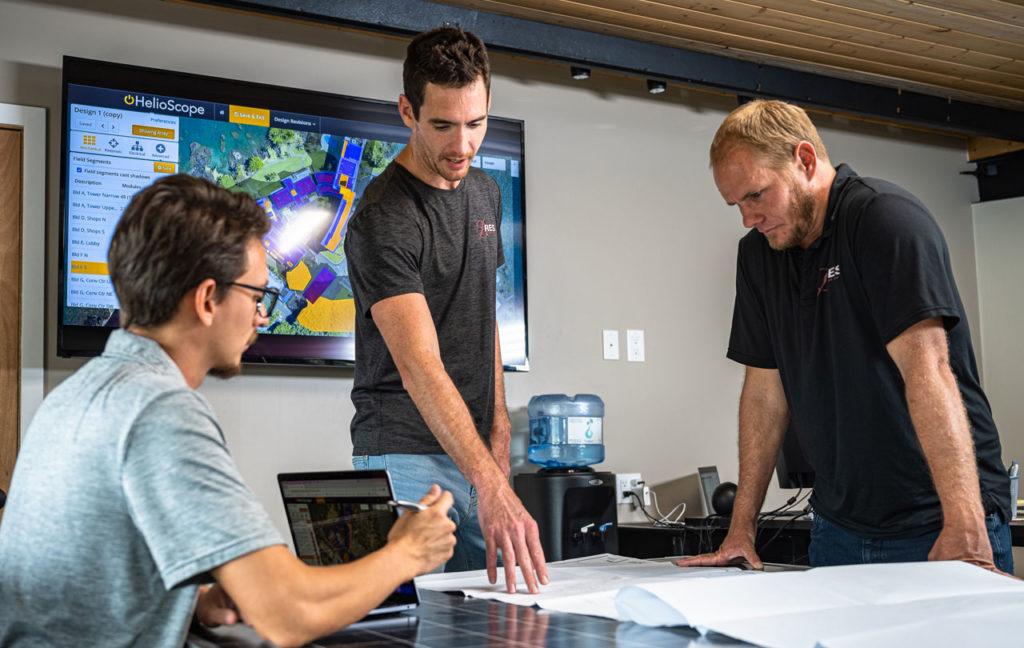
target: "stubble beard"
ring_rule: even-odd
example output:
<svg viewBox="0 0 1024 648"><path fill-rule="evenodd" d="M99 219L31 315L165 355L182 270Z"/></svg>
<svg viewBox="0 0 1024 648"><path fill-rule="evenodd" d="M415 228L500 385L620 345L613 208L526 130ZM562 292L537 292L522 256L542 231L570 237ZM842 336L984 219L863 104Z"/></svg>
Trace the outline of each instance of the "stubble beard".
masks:
<svg viewBox="0 0 1024 648"><path fill-rule="evenodd" d="M433 161L434 172L448 182L453 183L458 183L468 175L469 166L468 161L465 168L461 171L453 172L445 167L448 158L442 155L437 160Z"/></svg>
<svg viewBox="0 0 1024 648"><path fill-rule="evenodd" d="M241 364L240 362L230 366L226 365L212 368L208 371L208 374L213 377L225 380L236 376L241 373Z"/></svg>
<svg viewBox="0 0 1024 648"><path fill-rule="evenodd" d="M805 190L794 182L791 188L792 195L789 208L794 218L789 236L784 239L773 241L769 238L768 243L773 250L782 251L799 246L810 233L814 225L815 199L811 192Z"/></svg>
<svg viewBox="0 0 1024 648"><path fill-rule="evenodd" d="M209 369L208 374L214 377L226 380L240 374L242 370L240 359L233 364L216 366ZM246 346L247 349L253 345L258 338L258 332L254 330Z"/></svg>

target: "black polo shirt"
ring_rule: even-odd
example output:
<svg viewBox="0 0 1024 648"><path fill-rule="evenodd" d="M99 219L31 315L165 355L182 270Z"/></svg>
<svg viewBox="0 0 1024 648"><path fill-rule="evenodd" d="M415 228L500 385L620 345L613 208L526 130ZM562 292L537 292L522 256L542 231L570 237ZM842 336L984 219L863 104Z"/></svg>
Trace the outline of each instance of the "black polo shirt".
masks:
<svg viewBox="0 0 1024 648"><path fill-rule="evenodd" d="M953 278L947 246L939 227L922 203L900 187L881 180L859 177L847 165L840 165L831 188L822 236L806 249L772 250L763 235L754 229L740 240L733 322L727 357L748 366L779 369L790 411L790 424L816 473L811 503L817 514L861 537L911 537L941 528L942 514L937 494L908 412L901 376L885 345L916 322L942 316L947 331L950 363L964 400L975 445L984 509L1010 519L1009 480L1001 465L1001 448L990 409L980 385L965 313Z"/></svg>

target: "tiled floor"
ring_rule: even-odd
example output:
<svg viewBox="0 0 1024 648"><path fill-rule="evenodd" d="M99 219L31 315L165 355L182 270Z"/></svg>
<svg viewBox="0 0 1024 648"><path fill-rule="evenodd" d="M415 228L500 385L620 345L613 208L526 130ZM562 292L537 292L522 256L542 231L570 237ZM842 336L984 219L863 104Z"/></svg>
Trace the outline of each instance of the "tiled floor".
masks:
<svg viewBox="0 0 1024 648"><path fill-rule="evenodd" d="M715 646L729 647L750 646L722 637L703 637L689 628L653 628L588 616L545 612L532 607L524 607L421 590L421 605L414 611L388 619L359 624L311 645L325 647L382 648L386 646L402 646L428 648L518 648L542 646L553 648L643 648ZM236 628L218 631L216 638L192 636L195 648L255 648L265 646L251 630Z"/></svg>

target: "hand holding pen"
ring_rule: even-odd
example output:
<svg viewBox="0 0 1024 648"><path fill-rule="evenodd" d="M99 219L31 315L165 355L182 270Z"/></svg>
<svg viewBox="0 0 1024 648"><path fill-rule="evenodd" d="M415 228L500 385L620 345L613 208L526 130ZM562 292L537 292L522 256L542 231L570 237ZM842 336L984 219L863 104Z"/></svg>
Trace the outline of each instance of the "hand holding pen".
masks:
<svg viewBox="0 0 1024 648"><path fill-rule="evenodd" d="M444 491L435 483L418 504L394 499L388 503L394 508L411 511L411 514L400 514L388 534L389 545L400 547L399 555L414 560L416 575L428 572L447 561L452 555L456 540L454 534L455 524L447 515L453 501L451 493Z"/></svg>
<svg viewBox="0 0 1024 648"><path fill-rule="evenodd" d="M386 503L391 507L397 510L424 511L428 508L421 504L416 503L403 500L390 500Z"/></svg>

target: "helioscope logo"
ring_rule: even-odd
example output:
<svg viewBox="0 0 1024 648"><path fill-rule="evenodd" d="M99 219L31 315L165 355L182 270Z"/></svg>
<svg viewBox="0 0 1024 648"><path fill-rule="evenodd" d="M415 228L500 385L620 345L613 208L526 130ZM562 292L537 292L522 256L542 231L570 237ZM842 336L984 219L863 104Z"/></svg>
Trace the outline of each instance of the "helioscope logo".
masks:
<svg viewBox="0 0 1024 648"><path fill-rule="evenodd" d="M126 105L151 110L156 110L173 113L180 113L187 116L203 116L206 110L204 106L154 96L134 95L125 95L123 100Z"/></svg>

